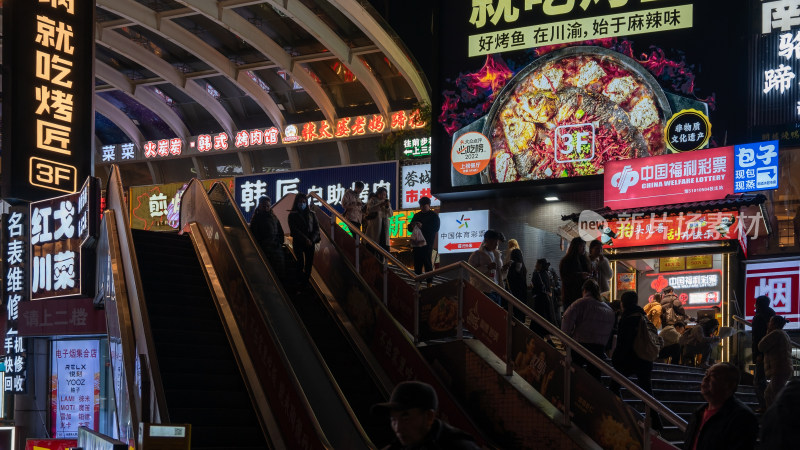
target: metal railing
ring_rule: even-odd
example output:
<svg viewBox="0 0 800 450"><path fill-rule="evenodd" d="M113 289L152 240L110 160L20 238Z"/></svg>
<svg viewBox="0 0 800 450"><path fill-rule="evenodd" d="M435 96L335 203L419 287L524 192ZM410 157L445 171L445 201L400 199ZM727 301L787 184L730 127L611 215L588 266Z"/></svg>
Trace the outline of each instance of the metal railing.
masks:
<svg viewBox="0 0 800 450"><path fill-rule="evenodd" d="M792 362L792 371L794 376L800 375L800 357L794 355L800 355L800 344L790 339L789 340L790 344L792 345L793 349L790 355ZM732 317L734 321L743 326L752 327L752 322L745 319L737 315L733 315Z"/></svg>
<svg viewBox="0 0 800 450"><path fill-rule="evenodd" d="M420 289L423 282L429 278L442 275L456 273L457 278L466 282L470 278L479 280L482 285L489 286L507 302L507 321L505 367L505 374L509 377L513 372L512 340L513 312L515 308L562 342L566 349L565 360L565 367L571 367L574 352L583 357L611 379L628 390L634 397L643 402L645 409L645 420L643 432L643 442L645 450L650 448L650 432L653 412L657 413L682 431L686 430L687 422L615 369L592 353L557 327L552 324L504 289L498 286L489 278L469 264L462 261L418 275L414 273L387 251L372 241L340 213L315 193L309 194L330 216L331 237L337 225L336 218L347 224L355 240L355 268L359 271L359 255L361 247L365 246L383 257L383 301L387 303L388 272L390 264L407 275L415 284L414 307L414 328L411 332L417 343L419 336ZM565 426L571 425L570 415L570 370L564 370L565 383L563 420ZM463 282L458 302L458 312L457 339L463 339Z"/></svg>
<svg viewBox="0 0 800 450"><path fill-rule="evenodd" d="M748 326L752 328L752 322L748 321L741 317L736 315L732 316L733 320L743 325ZM790 339L789 341L792 346L800 349L800 343L795 342Z"/></svg>

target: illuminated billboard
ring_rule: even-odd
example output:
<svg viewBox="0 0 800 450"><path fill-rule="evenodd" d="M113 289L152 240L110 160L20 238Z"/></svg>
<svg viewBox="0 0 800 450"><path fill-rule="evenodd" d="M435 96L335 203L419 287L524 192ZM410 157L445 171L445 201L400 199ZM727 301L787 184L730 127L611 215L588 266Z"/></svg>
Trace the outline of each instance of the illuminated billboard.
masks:
<svg viewBox="0 0 800 450"><path fill-rule="evenodd" d="M141 186L133 186L129 188L128 196L130 225L132 229L139 229L151 231L176 231L180 225L180 210L181 198L189 183L170 183L166 184ZM223 182L229 190L233 190L233 178L225 178L223 179L202 180L203 187L207 190L216 182Z"/></svg>
<svg viewBox="0 0 800 450"><path fill-rule="evenodd" d="M716 145L716 138L726 137L728 118L715 110L720 96L730 99L733 92L721 70L730 51L726 32L718 32L733 17L706 2L633 0L622 2L461 2L446 0L442 5L436 32L442 69L434 87L433 161L435 193L463 192L516 183L527 186L548 185L603 173L607 162L690 151ZM699 23L711 16L719 25L714 32ZM700 52L697 41L705 44Z"/></svg>
<svg viewBox="0 0 800 450"><path fill-rule="evenodd" d="M3 126L6 131L3 135L3 195L8 198L18 198L33 201L77 191L82 181L91 173L94 115L92 102L94 83L93 65L94 55L94 2L53 1L11 1L3 3L3 31L5 36L13 37L13 44L3 45L3 62L5 67L14 67L3 74Z"/></svg>

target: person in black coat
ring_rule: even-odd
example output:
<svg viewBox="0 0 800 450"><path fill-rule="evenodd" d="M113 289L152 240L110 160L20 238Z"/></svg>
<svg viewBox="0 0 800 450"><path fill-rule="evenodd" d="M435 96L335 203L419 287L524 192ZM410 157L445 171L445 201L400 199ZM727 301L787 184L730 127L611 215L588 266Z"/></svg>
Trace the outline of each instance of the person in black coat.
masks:
<svg viewBox="0 0 800 450"><path fill-rule="evenodd" d="M562 283L562 296L561 301L564 311L574 302L582 297L582 287L584 283L591 275L591 265L587 255L585 241L579 237L575 237L571 242L564 257L560 260L559 267L560 276Z"/></svg>
<svg viewBox="0 0 800 450"><path fill-rule="evenodd" d="M684 450L751 450L756 448L756 440L758 433L758 420L754 413L734 396L739 384L739 371L737 367L729 363L718 363L711 367L706 373L701 384L700 390L707 403L696 410L690 418L685 435Z"/></svg>
<svg viewBox="0 0 800 450"><path fill-rule="evenodd" d="M315 244L320 241L320 232L318 222L315 215L308 206L307 196L301 193L296 195L295 201L288 218L290 232L293 242L293 247L295 255L298 261L298 269L299 277L302 282L307 282L311 274L315 249Z"/></svg>
<svg viewBox="0 0 800 450"><path fill-rule="evenodd" d="M418 223L427 245L412 248L415 274L423 274L423 267L425 272L433 271L432 254L440 226L440 219L438 214L431 209L431 198L424 196L419 199L421 211L415 214L408 226L408 231L413 233L414 228ZM431 284L434 279L428 278L426 283Z"/></svg>
<svg viewBox="0 0 800 450"><path fill-rule="evenodd" d="M627 291L622 294L621 299L622 312L619 320L617 332L617 342L612 357L612 364L619 373L626 376L636 375L637 379L636 384L643 390L652 395L652 378L653 362L642 359L636 354L634 347L638 334L640 322L648 320L644 311L638 304L638 294L633 291ZM652 428L659 430L663 428L659 414L653 414ZM620 386L614 381L609 388L618 394Z"/></svg>
<svg viewBox="0 0 800 450"><path fill-rule="evenodd" d="M760 410L763 411L766 407L764 392L767 386L767 381L765 373L762 353L758 348L759 342L766 336L768 325L770 320L776 313L770 306L771 300L765 294L756 298L755 303L755 313L752 322L752 352L755 369L753 384L755 388Z"/></svg>
<svg viewBox="0 0 800 450"><path fill-rule="evenodd" d="M549 267L550 263L544 258L540 258L536 262L531 278L533 301L533 309L540 315L554 325L560 327L559 321L557 321L555 303L554 305L553 281L550 275ZM541 336L546 335L543 328L535 326L532 321L531 329Z"/></svg>
<svg viewBox="0 0 800 450"><path fill-rule="evenodd" d="M259 245L278 279L283 279L285 275L285 262L283 249L284 239L284 231L279 220L272 210L271 199L267 196L262 196L252 217L249 226L254 238Z"/></svg>

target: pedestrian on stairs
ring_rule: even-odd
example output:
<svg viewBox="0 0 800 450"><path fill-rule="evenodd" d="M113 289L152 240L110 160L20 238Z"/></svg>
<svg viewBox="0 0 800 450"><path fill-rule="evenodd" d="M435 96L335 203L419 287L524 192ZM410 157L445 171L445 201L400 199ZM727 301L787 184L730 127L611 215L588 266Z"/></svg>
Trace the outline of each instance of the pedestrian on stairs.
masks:
<svg viewBox="0 0 800 450"><path fill-rule="evenodd" d="M571 304L564 313L561 329L568 335L596 356L602 360L606 360L606 351L609 346L616 322L616 315L609 305L600 300L600 289L596 280L590 278L585 281L582 288L583 297ZM584 367L589 374L600 381L601 375L601 370L577 353L573 353L573 358L576 365Z"/></svg>
<svg viewBox="0 0 800 450"><path fill-rule="evenodd" d="M668 358L670 364L681 364L682 349L679 342L680 338L686 331L686 324L680 320L674 325L667 326L663 328L659 335L664 341L664 345L659 354L658 359L666 361Z"/></svg>
<svg viewBox="0 0 800 450"><path fill-rule="evenodd" d="M767 330L768 334L759 342L758 347L763 356L765 375L769 379L769 383L765 391L765 400L767 408L773 403L776 397L792 375L792 368L791 355L792 347L791 342L787 334L783 329L787 321L784 317L776 315L770 319Z"/></svg>
<svg viewBox="0 0 800 450"><path fill-rule="evenodd" d="M663 289L661 301L662 311L662 326L673 325L678 321L685 321L687 316L683 307L683 304L679 299L672 286L668 286Z"/></svg>
<svg viewBox="0 0 800 450"><path fill-rule="evenodd" d="M755 303L755 311L752 322L752 355L755 366L753 385L754 385L759 405L759 412L766 410L766 404L764 395L767 384L764 368L763 356L758 348L760 341L766 336L769 321L776 313L770 306L771 300L768 296L763 295L756 298Z"/></svg>
<svg viewBox="0 0 800 450"><path fill-rule="evenodd" d="M288 217L290 232L292 238L293 248L298 265L298 279L301 283L307 282L311 274L315 250L315 246L320 240L320 232L318 222L315 214L309 209L307 195L300 193L296 195L293 207Z"/></svg>
<svg viewBox="0 0 800 450"><path fill-rule="evenodd" d="M687 365L694 365L695 359L697 354L701 355L699 366L700 368L710 368L708 361L713 346L720 342L720 338L713 335L719 327L719 322L712 318L694 327L682 335L679 341L683 349L682 362Z"/></svg>
<svg viewBox="0 0 800 450"><path fill-rule="evenodd" d="M258 205L250 221L249 227L252 233L254 238L261 248L273 271L279 280L283 280L285 276L284 239L284 231L279 220L272 210L272 203L270 197L266 196L259 197Z"/></svg>
<svg viewBox="0 0 800 450"><path fill-rule="evenodd" d="M644 311L638 304L638 294L633 291L625 291L621 297L622 314L618 326L616 347L613 354L612 361L614 368L621 374L625 376L636 375L636 384L647 393L652 395L652 378L653 362L642 359L637 355L634 348L637 339L642 337L638 335L640 322L648 320ZM659 414L653 414L652 429L659 430L664 429ZM609 389L618 394L621 386L613 381Z"/></svg>
<svg viewBox="0 0 800 450"><path fill-rule="evenodd" d="M734 394L738 388L740 375L737 367L729 363L718 363L711 367L706 373L701 383L700 390L707 403L696 410L690 418L685 435L684 450L751 450L756 448L756 440L758 433L758 419L748 406L735 398Z"/></svg>
<svg viewBox="0 0 800 450"><path fill-rule="evenodd" d="M343 195L341 203L344 210L344 217L351 222L354 227L361 230L363 215L363 209L364 205L361 199L361 194L364 188L364 183L361 181L355 181L352 189L347 189Z"/></svg>
<svg viewBox="0 0 800 450"><path fill-rule="evenodd" d="M425 238L426 245L412 248L414 266L414 270L417 275L423 274L423 268L425 272L433 271L432 252L436 245L440 224L440 219L437 213L431 209L431 198L422 195L419 200L421 211L414 215L411 222L408 226L408 231L412 234L415 226L419 226L422 233ZM430 287L434 279L428 277L427 282Z"/></svg>

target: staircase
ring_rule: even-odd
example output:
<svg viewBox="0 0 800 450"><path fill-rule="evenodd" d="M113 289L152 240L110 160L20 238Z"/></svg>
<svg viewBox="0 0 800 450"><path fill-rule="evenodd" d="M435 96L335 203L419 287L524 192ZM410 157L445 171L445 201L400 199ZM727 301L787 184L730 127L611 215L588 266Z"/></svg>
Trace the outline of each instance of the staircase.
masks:
<svg viewBox="0 0 800 450"><path fill-rule="evenodd" d="M150 324L171 423L188 423L192 425L192 449L223 450L268 449L267 444L229 342L189 236L132 230Z"/></svg>
<svg viewBox="0 0 800 450"><path fill-rule="evenodd" d="M413 278L409 276L406 272L396 266L390 263L388 266L390 270L391 270L406 282L410 285L414 286L415 282ZM434 276L433 279L432 285L438 285L446 282L450 280L451 278L440 276ZM421 285L422 289L426 287L425 280L423 280Z"/></svg>
<svg viewBox="0 0 800 450"><path fill-rule="evenodd" d="M700 392L700 385L705 373L703 369L678 365L674 365L655 363L652 375L653 396L688 422L692 413L706 402ZM753 409L757 408L758 404L753 386L740 384L736 396L741 401ZM677 427L665 422L665 427L661 434L664 439L674 444L679 445L683 443L684 435ZM621 394L624 401L643 414L644 410L643 404L623 388Z"/></svg>

